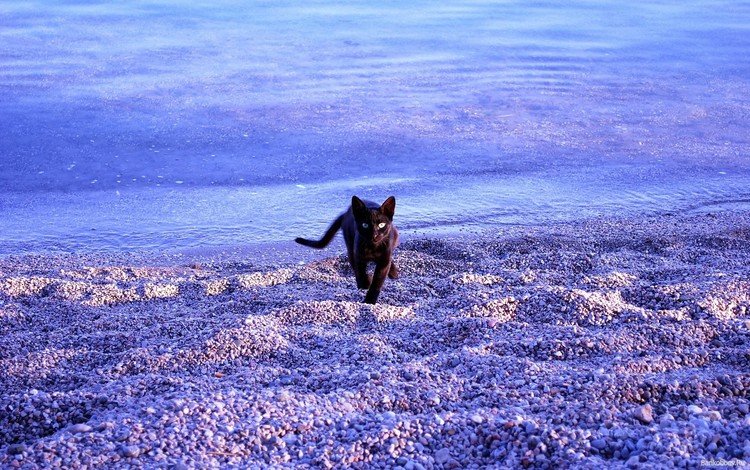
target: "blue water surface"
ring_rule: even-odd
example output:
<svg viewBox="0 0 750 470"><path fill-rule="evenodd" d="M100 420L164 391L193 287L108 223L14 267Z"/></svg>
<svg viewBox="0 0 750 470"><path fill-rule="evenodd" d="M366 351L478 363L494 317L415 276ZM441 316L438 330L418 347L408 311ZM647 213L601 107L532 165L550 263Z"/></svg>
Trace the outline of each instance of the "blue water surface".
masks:
<svg viewBox="0 0 750 470"><path fill-rule="evenodd" d="M506 224L550 223L584 217L700 210L733 210L750 200L750 2L713 0L677 1L328 1L126 1L122 2L2 0L0 12L0 254L54 251L168 249L253 245L319 235L355 194L374 201L397 195L397 223L406 234L494 230Z"/></svg>

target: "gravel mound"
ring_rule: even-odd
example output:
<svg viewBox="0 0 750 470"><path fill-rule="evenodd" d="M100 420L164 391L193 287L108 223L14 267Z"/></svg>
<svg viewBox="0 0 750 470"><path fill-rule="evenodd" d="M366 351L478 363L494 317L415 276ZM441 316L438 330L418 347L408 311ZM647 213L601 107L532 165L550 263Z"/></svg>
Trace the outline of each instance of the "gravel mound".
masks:
<svg viewBox="0 0 750 470"><path fill-rule="evenodd" d="M107 468L445 468L520 467L698 467L710 461L750 462L750 214L724 213L627 219L599 219L560 225L514 228L477 238L405 240L396 257L400 279L387 280L378 305L366 305L344 255L304 264L261 267L231 259L200 263L107 256L14 256L0 261L0 468L94 467Z"/></svg>

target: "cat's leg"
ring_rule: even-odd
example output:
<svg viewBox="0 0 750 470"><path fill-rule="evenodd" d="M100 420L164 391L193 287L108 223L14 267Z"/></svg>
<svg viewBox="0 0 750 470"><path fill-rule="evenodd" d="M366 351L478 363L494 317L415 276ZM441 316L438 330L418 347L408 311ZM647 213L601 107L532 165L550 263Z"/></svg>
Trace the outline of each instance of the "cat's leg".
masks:
<svg viewBox="0 0 750 470"><path fill-rule="evenodd" d="M365 303L374 304L376 303L383 284L390 270L390 260L385 262L378 262L376 265L375 272L372 281L365 298Z"/></svg>
<svg viewBox="0 0 750 470"><path fill-rule="evenodd" d="M356 259L354 252L354 250L347 247L348 257L351 266L354 272L358 289L366 289L370 286L371 280L367 272L367 263Z"/></svg>
<svg viewBox="0 0 750 470"><path fill-rule="evenodd" d="M367 272L367 262L363 261L358 261L353 263L353 265L355 272L358 289L368 289L371 285L372 280L370 276Z"/></svg>
<svg viewBox="0 0 750 470"><path fill-rule="evenodd" d="M392 261L391 260L390 268L388 273L388 277L392 279L397 279L399 275L399 272L394 262Z"/></svg>

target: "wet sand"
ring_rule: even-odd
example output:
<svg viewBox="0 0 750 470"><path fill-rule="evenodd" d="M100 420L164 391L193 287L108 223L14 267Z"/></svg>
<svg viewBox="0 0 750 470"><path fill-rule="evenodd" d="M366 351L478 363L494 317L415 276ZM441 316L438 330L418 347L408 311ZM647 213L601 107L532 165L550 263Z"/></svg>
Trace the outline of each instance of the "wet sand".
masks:
<svg viewBox="0 0 750 470"><path fill-rule="evenodd" d="M596 220L538 227L515 227L473 238L414 238L405 240L395 256L402 277L386 281L378 306L365 305L343 254L303 264L256 265L240 258L187 263L177 258L138 255L16 256L0 259L0 467L60 467L71 468L349 467L428 468L604 466L618 467L659 466L697 467L708 461L750 460L750 367L750 212Z"/></svg>

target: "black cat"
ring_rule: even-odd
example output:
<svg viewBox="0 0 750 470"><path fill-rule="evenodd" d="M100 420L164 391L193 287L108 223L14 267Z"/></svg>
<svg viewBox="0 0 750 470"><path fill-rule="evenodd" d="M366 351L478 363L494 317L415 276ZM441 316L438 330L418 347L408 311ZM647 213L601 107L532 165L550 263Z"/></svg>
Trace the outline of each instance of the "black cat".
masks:
<svg viewBox="0 0 750 470"><path fill-rule="evenodd" d="M349 261L355 273L358 289L368 289L365 299L366 303L375 304L379 295L386 276L395 279L399 274L391 257L398 243L398 231L392 223L395 210L395 197L391 196L381 205L352 196L351 207L334 221L319 241L296 238L297 243L317 249L326 247L340 228L342 229L347 249ZM367 274L367 266L370 261L375 262L374 277Z"/></svg>

